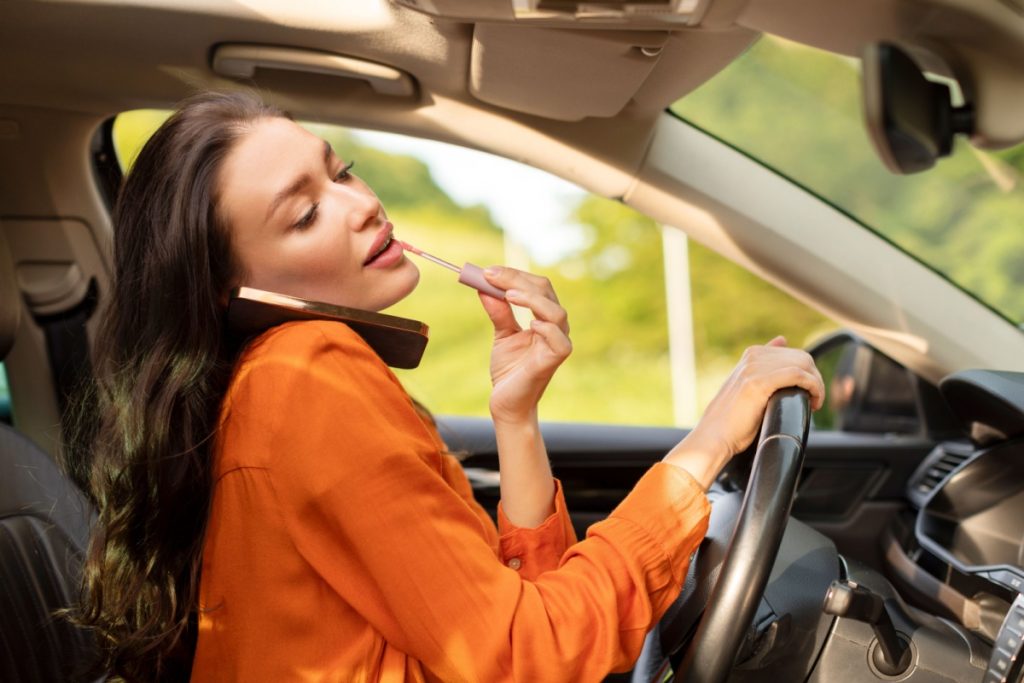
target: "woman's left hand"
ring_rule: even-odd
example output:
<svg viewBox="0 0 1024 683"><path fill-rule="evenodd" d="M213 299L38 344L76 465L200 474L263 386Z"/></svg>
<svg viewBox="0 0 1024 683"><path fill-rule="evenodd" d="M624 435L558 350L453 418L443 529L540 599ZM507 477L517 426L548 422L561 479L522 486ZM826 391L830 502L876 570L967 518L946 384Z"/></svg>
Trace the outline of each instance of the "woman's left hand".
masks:
<svg viewBox="0 0 1024 683"><path fill-rule="evenodd" d="M547 278L507 267L492 267L483 271L489 283L506 291L505 301L480 293L482 305L493 323L495 331L490 367L493 388L490 400L490 410L494 421L514 423L536 418L536 406L553 374L571 352L568 318ZM520 327L509 304L527 307L535 317L527 329Z"/></svg>

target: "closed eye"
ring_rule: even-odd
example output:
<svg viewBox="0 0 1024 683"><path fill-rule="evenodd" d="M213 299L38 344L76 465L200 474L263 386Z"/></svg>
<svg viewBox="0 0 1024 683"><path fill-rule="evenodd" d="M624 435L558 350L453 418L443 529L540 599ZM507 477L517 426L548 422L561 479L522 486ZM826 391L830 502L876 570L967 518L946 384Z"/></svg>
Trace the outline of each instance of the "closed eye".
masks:
<svg viewBox="0 0 1024 683"><path fill-rule="evenodd" d="M309 209L292 227L295 229L302 230L312 225L316 220L319 206L319 202L314 202ZM342 182L352 177L349 172L354 165L355 161L351 161L339 170L339 171L334 177L334 182Z"/></svg>
<svg viewBox="0 0 1024 683"><path fill-rule="evenodd" d="M356 162L351 161L343 167L334 177L335 182L340 182L348 179L352 176L349 172Z"/></svg>
<svg viewBox="0 0 1024 683"><path fill-rule="evenodd" d="M293 228L300 230L307 228L314 222L317 216L319 206L319 202L314 202L309 209L293 226Z"/></svg>

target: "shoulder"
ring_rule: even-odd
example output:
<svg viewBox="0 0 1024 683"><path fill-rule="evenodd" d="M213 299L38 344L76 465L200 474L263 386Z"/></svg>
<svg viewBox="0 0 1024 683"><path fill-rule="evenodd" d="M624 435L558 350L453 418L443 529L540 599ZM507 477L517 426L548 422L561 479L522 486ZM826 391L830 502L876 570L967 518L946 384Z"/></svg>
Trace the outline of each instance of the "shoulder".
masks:
<svg viewBox="0 0 1024 683"><path fill-rule="evenodd" d="M381 400L395 400L405 403L408 399L397 378L367 343L346 324L332 321L298 321L284 324L268 330L252 341L243 352L235 369L226 399L225 409L245 397L256 396L261 403L286 400L286 396L303 395L309 397L329 395L335 400L343 397L358 400L370 391Z"/></svg>
<svg viewBox="0 0 1024 683"><path fill-rule="evenodd" d="M380 380L400 386L391 370L364 339L346 324L334 321L311 320L289 322L270 329L250 342L240 357L236 367L233 384L256 372L266 374L271 368L290 374L297 372L307 373L314 368L321 372L327 368L335 373L359 377L372 376Z"/></svg>
<svg viewBox="0 0 1024 683"><path fill-rule="evenodd" d="M342 322L318 320L288 322L269 329L251 341L243 352L241 360L242 364L268 359L283 357L294 358L313 354L333 351L351 355L378 363L382 366L386 367L373 350L352 328Z"/></svg>
<svg viewBox="0 0 1024 683"><path fill-rule="evenodd" d="M235 371L221 410L218 441L222 452L221 471L240 465L305 472L314 477L324 473L328 462L335 473L367 458L353 458L356 452L368 453L378 460L396 449L423 454L437 450L398 379L362 338L344 323L321 321L304 321L284 324L262 334L248 346ZM349 457L325 457L323 453L333 453L342 442Z"/></svg>

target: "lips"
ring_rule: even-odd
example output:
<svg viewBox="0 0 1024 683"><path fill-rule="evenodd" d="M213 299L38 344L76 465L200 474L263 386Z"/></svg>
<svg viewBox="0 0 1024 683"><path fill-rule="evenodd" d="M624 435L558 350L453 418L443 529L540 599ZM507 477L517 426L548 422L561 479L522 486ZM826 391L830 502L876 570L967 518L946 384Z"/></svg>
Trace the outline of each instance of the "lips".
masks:
<svg viewBox="0 0 1024 683"><path fill-rule="evenodd" d="M368 265L388 249L393 239L393 225L387 220L378 233L363 263L364 266Z"/></svg>

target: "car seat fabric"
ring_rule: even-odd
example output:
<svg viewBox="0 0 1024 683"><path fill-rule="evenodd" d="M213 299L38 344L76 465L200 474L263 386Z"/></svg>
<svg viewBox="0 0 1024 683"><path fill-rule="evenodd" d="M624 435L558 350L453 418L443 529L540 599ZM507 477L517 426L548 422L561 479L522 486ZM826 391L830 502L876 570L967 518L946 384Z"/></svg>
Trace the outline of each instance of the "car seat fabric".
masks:
<svg viewBox="0 0 1024 683"><path fill-rule="evenodd" d="M5 425L0 425L0 650L0 681L26 683L79 680L95 661L96 649L91 634L54 615L54 610L69 606L76 597L79 574L95 512L85 497L58 468L51 458L28 439Z"/></svg>

